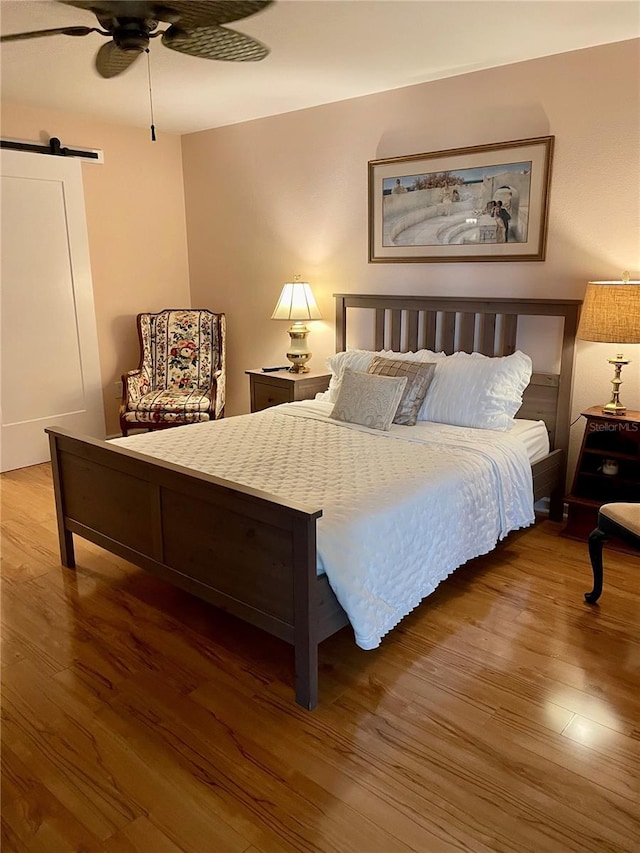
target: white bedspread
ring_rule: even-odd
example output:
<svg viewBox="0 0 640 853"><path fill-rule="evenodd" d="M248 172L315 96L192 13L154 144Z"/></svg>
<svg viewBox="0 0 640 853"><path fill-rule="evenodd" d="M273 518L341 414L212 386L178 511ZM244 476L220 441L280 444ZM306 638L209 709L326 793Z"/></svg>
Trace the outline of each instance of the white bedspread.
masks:
<svg viewBox="0 0 640 853"><path fill-rule="evenodd" d="M327 417L333 405L314 400L275 407L255 414L116 439L117 444L268 492L275 496L324 510L318 522L318 558L353 627L357 644L364 649L377 648L383 636L461 564L492 549L509 532L534 522L531 468L524 445L507 433L426 423L413 427L395 426L387 433L333 421Z"/></svg>

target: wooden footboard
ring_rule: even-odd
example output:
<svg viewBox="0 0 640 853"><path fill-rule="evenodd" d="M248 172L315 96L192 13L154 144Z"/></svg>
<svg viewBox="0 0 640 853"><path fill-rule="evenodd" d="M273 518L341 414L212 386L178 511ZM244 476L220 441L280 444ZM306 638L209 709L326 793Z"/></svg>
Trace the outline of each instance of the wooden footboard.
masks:
<svg viewBox="0 0 640 853"><path fill-rule="evenodd" d="M62 429L49 429L61 559L64 566L75 568L73 533L78 535L294 645L296 701L309 710L318 703L318 643L349 622L324 576L316 576L316 521L323 511L283 502L263 492L158 460L93 438L75 436Z"/></svg>

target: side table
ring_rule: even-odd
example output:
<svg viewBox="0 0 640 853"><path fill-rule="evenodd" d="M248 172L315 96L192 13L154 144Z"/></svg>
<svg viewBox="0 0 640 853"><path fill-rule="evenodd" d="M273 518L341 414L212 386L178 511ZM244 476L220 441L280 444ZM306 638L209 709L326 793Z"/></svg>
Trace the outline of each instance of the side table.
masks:
<svg viewBox="0 0 640 853"><path fill-rule="evenodd" d="M627 502L640 501L640 411L629 411L621 416L603 414L601 406L594 406L581 413L586 420L584 434L570 493L566 497L568 508L567 523L562 535L586 541L592 530L596 527L599 508L605 503L618 501Z"/></svg>
<svg viewBox="0 0 640 853"><path fill-rule="evenodd" d="M291 373L287 369L271 372L264 372L259 369L252 369L244 372L249 375L251 402L251 412L257 412L275 405L309 399L313 399L317 393L327 390L331 374L326 371L310 371L306 373Z"/></svg>

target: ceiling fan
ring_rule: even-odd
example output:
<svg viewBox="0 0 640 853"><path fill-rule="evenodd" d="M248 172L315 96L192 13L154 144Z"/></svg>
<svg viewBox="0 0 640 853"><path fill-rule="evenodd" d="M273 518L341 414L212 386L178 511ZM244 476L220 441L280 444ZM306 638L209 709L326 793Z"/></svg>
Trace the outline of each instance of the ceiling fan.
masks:
<svg viewBox="0 0 640 853"><path fill-rule="evenodd" d="M141 0L57 0L64 4L94 12L101 27L72 26L11 34L0 37L0 43L56 35L83 36L96 32L111 39L99 49L95 61L96 71L104 78L112 78L127 70L140 54L148 49L150 39L160 36L163 44L170 49L201 58L230 61L258 61L266 57L270 50L252 37L220 25L247 17L270 5L274 0L164 0L160 2L145 2ZM160 21L170 24L167 30L155 32Z"/></svg>

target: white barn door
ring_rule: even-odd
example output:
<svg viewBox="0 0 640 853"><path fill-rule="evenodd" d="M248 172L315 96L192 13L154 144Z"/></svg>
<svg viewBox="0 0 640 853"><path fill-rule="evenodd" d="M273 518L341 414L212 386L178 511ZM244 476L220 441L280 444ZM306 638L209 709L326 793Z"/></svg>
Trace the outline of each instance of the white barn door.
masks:
<svg viewBox="0 0 640 853"><path fill-rule="evenodd" d="M43 431L46 426L56 425L101 438L106 434L80 161L69 158L5 150L1 153L1 231L0 468L3 472L49 460L48 436Z"/></svg>

